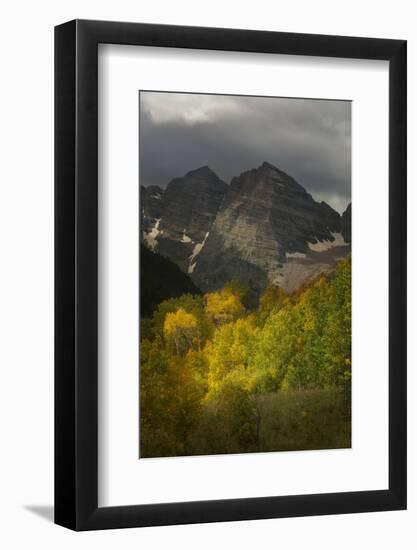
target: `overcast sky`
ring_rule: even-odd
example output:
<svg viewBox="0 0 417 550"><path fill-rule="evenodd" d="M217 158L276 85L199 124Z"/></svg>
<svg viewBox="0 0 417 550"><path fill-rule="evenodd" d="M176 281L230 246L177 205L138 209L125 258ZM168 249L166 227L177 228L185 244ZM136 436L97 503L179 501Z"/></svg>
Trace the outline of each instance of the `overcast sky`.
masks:
<svg viewBox="0 0 417 550"><path fill-rule="evenodd" d="M164 188L169 181L201 166L208 165L220 178L229 183L231 178L266 161L276 166L293 177L317 200L324 200L341 213L351 199L351 102L341 101L190 94L155 92L140 92L140 179L142 185L158 185Z"/></svg>

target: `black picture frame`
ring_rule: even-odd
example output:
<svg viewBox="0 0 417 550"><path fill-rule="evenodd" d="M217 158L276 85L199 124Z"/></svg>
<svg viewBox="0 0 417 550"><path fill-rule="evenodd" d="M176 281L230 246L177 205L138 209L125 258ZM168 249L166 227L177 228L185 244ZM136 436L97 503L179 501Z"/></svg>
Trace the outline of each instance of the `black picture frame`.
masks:
<svg viewBox="0 0 417 550"><path fill-rule="evenodd" d="M76 530L87 530L177 524L394 510L406 509L406 41L212 28L205 28L97 21L74 20L55 27L55 523ZM389 61L389 488L385 490L269 497L111 507L98 507L98 313L98 47L103 43L328 57L385 60Z"/></svg>

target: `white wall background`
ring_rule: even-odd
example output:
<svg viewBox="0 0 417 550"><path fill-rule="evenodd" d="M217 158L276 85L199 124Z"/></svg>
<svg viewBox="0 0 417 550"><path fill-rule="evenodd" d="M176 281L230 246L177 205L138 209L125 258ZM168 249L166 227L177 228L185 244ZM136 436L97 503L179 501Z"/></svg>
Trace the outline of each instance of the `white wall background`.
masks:
<svg viewBox="0 0 417 550"><path fill-rule="evenodd" d="M413 2L405 0L338 3L330 0L284 2L261 0L254 2L214 0L209 2L156 0L141 3L125 0L40 0L36 2L14 0L1 8L1 40L0 131L1 146L0 175L0 241L1 245L0 294L0 365L2 377L0 389L0 544L7 549L31 547L48 549L89 548L93 545L102 548L228 548L278 547L293 548L348 549L369 547L381 549L396 548L415 549L417 538L417 421L416 361L417 297L415 281L417 277L417 219L415 215L417 163L415 152L417 145L416 103L417 91L417 26ZM409 239L409 372L409 511L401 512L154 528L76 534L52 524L53 470L53 26L75 17L82 18L259 29L315 33L372 36L407 39L409 58Z"/></svg>

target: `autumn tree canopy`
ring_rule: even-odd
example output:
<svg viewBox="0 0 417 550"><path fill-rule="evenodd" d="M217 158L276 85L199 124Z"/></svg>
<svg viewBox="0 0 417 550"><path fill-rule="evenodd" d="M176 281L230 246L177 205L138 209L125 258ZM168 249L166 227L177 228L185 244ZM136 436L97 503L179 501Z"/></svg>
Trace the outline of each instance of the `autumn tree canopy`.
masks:
<svg viewBox="0 0 417 550"><path fill-rule="evenodd" d="M201 296L185 295L162 302L142 328L140 374L141 456L158 456L263 450L273 445L283 448L319 448L350 443L351 319L351 258L341 262L333 274L320 277L304 288L289 295L276 285L269 286L260 298L258 308L248 308L248 288L233 281L221 289ZM268 437L261 435L268 429Z"/></svg>

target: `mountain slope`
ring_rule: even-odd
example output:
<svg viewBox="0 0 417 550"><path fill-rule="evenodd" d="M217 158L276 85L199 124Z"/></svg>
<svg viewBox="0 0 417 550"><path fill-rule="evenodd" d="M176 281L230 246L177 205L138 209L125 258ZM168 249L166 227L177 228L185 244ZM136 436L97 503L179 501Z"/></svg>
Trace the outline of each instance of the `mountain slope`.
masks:
<svg viewBox="0 0 417 550"><path fill-rule="evenodd" d="M196 259L192 275L193 279L202 290L218 288L231 279L237 279L248 284L256 291L262 291L266 284L276 284L289 291L323 271L327 271L348 253L348 248L342 236L340 215L324 202L318 203L293 178L265 161L260 167L244 173L233 179L202 250Z"/></svg>
<svg viewBox="0 0 417 550"><path fill-rule="evenodd" d="M140 312L142 317L148 317L158 305L162 301L171 298L177 297L187 293L192 294L200 294L200 292L189 276L182 272L179 267L167 259L151 251L141 243L140 252Z"/></svg>
<svg viewBox="0 0 417 550"><path fill-rule="evenodd" d="M190 258L198 251L213 223L228 186L209 167L205 166L195 170L191 171L181 178L175 178L168 184L161 201L161 209L156 216L149 211L152 206L146 202L147 196L142 204L142 213L145 218L153 215L153 225L148 225L143 232L143 238L149 247L169 258L182 268L184 272L188 272L191 264Z"/></svg>
<svg viewBox="0 0 417 550"><path fill-rule="evenodd" d="M147 247L170 259L189 275L196 285L204 291L220 288L228 281L235 279L248 284L257 295L269 284L279 285L287 291L291 291L321 273L329 271L350 252L350 204L342 217L325 202L316 202L310 194L288 174L265 161L261 166L243 173L232 180L229 186L224 182L207 166L189 172L183 177L172 180L164 191L158 188L149 188L141 194L142 228L142 238Z"/></svg>
<svg viewBox="0 0 417 550"><path fill-rule="evenodd" d="M350 202L346 209L343 213L341 219L341 232L346 242L351 243L351 204Z"/></svg>
<svg viewBox="0 0 417 550"><path fill-rule="evenodd" d="M155 226L156 220L162 218L163 206L163 200L164 190L158 186L152 186L147 187L143 186L140 187L141 217L141 231L142 235L147 234Z"/></svg>

